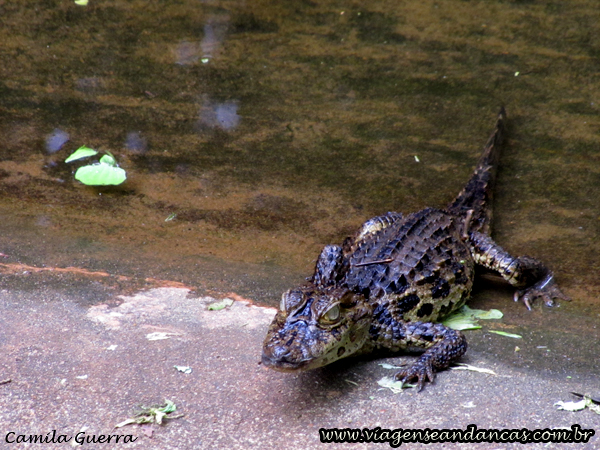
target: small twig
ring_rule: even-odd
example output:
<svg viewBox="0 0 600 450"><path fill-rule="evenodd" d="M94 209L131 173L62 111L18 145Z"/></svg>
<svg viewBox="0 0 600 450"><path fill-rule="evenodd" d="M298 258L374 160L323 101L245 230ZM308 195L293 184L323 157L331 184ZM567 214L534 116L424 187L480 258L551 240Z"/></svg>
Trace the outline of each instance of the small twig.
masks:
<svg viewBox="0 0 600 450"><path fill-rule="evenodd" d="M469 230L473 216L474 211L472 210L474 209L469 209L471 210L468 210L463 224L463 228L461 234L463 239L467 239Z"/></svg>
<svg viewBox="0 0 600 450"><path fill-rule="evenodd" d="M586 395L574 392L572 392L570 393L580 398L589 398L593 403L598 404L600 405L600 398L596 398L590 397Z"/></svg>
<svg viewBox="0 0 600 450"><path fill-rule="evenodd" d="M387 259L372 261L368 261L355 264L353 265L356 267L364 266L369 265L378 264L389 263L394 261L394 258L387 258Z"/></svg>
<svg viewBox="0 0 600 450"><path fill-rule="evenodd" d="M8 383L12 382L12 379L6 379L1 381L0 380L0 385L8 384Z"/></svg>

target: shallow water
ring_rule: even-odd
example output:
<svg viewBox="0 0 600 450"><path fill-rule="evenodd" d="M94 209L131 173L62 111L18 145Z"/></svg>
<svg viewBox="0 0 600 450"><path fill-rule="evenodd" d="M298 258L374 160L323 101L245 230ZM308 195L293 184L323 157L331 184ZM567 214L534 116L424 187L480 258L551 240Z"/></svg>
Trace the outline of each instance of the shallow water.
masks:
<svg viewBox="0 0 600 450"><path fill-rule="evenodd" d="M600 301L599 263L600 111L598 4L593 1L554 2L502 1L370 1L367 6L334 2L104 2L83 7L70 2L0 3L0 222L2 262L40 267L71 267L132 277L170 280L205 289L239 292L266 304L276 305L281 291L308 276L321 246L341 241L369 217L390 210L407 212L448 203L467 180L502 103L510 116L510 136L501 163L496 194L494 232L497 241L513 253L535 255L552 266L564 291L576 301L566 306L565 324L595 353L599 341ZM113 188L86 187L75 181L65 158L82 144L113 153L128 175L126 184ZM504 291L494 296L505 302L510 294Z"/></svg>

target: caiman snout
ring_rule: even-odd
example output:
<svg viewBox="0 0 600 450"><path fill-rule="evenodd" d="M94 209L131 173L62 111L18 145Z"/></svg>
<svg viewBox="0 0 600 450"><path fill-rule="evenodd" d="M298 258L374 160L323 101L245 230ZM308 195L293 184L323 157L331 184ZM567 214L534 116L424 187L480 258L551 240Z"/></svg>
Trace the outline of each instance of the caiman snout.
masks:
<svg viewBox="0 0 600 450"><path fill-rule="evenodd" d="M299 358L292 352L288 349L275 345L270 345L265 342L262 355L262 364L267 367L279 371L288 372L300 370L309 362L305 359Z"/></svg>

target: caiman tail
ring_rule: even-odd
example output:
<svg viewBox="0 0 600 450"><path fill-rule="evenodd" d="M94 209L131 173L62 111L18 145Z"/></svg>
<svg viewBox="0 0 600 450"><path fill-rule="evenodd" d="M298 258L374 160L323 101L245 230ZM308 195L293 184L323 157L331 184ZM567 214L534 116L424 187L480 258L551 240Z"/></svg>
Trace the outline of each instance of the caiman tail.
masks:
<svg viewBox="0 0 600 450"><path fill-rule="evenodd" d="M448 211L465 219L465 231L476 231L488 234L492 217L491 205L493 185L496 177L496 169L502 143L504 139L506 128L506 112L503 106L499 113L495 129L485 146L474 173L464 188L448 207Z"/></svg>

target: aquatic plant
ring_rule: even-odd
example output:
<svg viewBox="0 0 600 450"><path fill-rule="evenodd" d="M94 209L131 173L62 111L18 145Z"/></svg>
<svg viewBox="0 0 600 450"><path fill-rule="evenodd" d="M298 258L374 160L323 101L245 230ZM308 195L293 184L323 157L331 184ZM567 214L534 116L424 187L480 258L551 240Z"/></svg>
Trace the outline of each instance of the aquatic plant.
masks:
<svg viewBox="0 0 600 450"><path fill-rule="evenodd" d="M123 183L127 178L125 170L119 167L114 156L110 152L106 151L104 155L96 162L78 168L75 173L75 179L86 185L97 186L118 185ZM86 146L82 146L69 156L65 161L67 163L96 155L99 152Z"/></svg>

